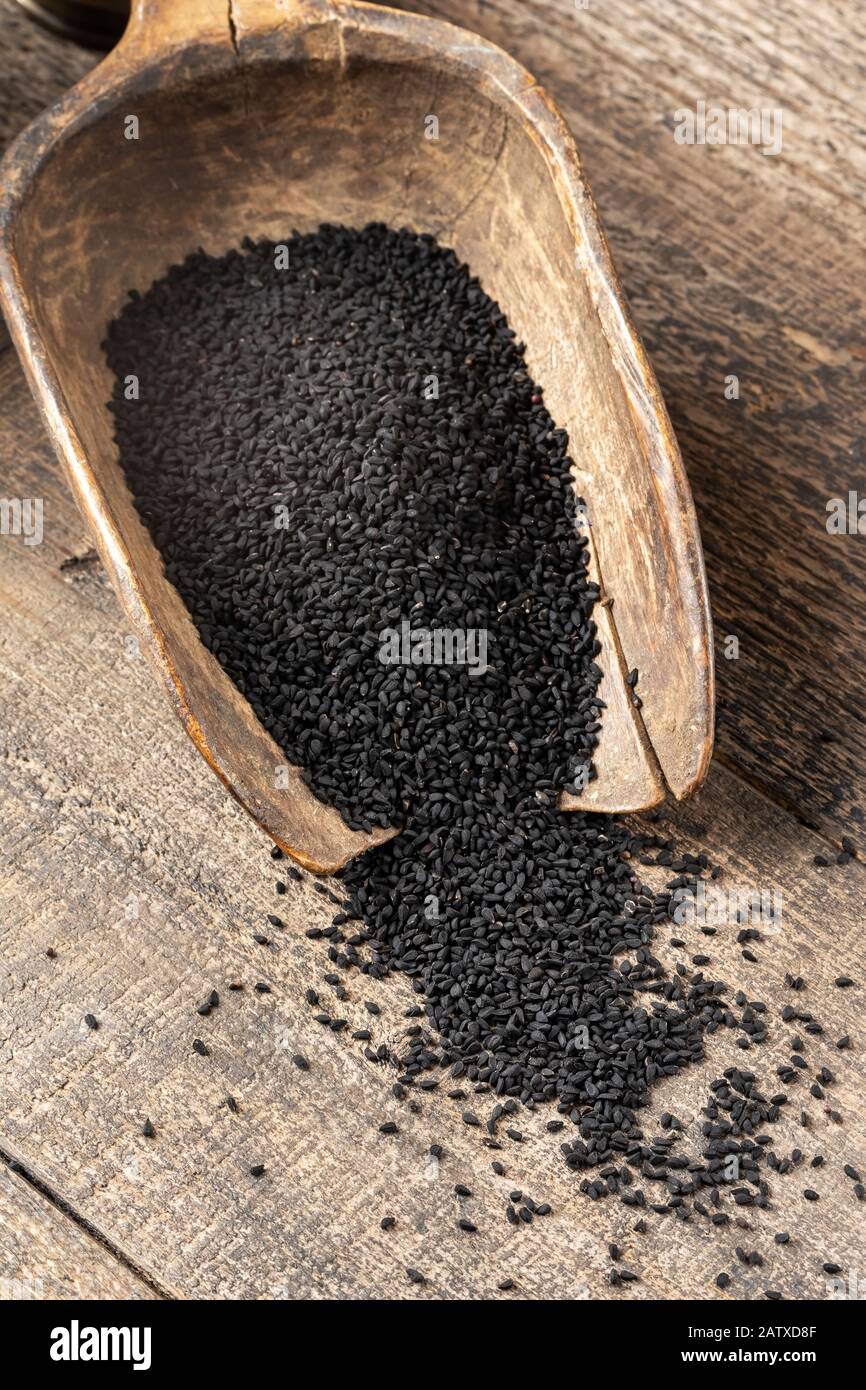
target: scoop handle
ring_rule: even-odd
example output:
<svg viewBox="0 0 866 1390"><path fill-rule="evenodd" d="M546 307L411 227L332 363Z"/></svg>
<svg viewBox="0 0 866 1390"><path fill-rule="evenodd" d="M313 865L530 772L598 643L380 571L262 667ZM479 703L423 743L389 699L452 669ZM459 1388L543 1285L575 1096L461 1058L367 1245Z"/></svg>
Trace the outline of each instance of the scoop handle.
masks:
<svg viewBox="0 0 866 1390"><path fill-rule="evenodd" d="M130 20L121 43L126 50L131 46L148 49L193 41L224 41L228 37L235 48L244 29L254 23L257 28L281 25L286 22L333 16L334 6L332 0L182 0L133 0Z"/></svg>

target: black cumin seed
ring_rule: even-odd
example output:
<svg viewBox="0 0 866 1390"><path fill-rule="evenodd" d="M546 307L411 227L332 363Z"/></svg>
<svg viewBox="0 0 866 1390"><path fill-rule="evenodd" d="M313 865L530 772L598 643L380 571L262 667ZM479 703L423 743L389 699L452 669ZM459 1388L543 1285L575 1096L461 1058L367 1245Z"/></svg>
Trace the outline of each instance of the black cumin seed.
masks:
<svg viewBox="0 0 866 1390"><path fill-rule="evenodd" d="M260 1163L251 1166L249 1170L251 1176L258 1178L264 1174L266 1170L265 1165Z"/></svg>
<svg viewBox="0 0 866 1390"><path fill-rule="evenodd" d="M155 1137L155 1129L150 1119L147 1117L142 1127L142 1133L144 1137L151 1138Z"/></svg>
<svg viewBox="0 0 866 1390"><path fill-rule="evenodd" d="M96 1017L90 1013L84 1015L84 1021L88 1029L96 1031L99 1027L99 1023Z"/></svg>
<svg viewBox="0 0 866 1390"><path fill-rule="evenodd" d="M209 1056L209 1050L206 1045L201 1039L193 1039L192 1048L194 1052L201 1056Z"/></svg>

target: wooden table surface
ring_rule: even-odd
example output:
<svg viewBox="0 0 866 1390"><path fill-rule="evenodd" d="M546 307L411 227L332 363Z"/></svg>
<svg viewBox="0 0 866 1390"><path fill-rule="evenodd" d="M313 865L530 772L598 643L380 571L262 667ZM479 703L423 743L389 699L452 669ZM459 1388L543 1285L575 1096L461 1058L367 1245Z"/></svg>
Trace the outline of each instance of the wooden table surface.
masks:
<svg viewBox="0 0 866 1390"><path fill-rule="evenodd" d="M788 1002L809 1011L826 1032L805 1038L808 1064L772 1137L778 1154L803 1149L803 1166L772 1183L770 1209L748 1212L749 1232L649 1214L647 1236L631 1231L637 1214L615 1201L589 1203L562 1162L541 1110L519 1119L526 1140L492 1154L441 1091L417 1096L417 1114L391 1096L394 1068L365 1061L362 1045L312 1024L303 990L323 987L324 951L303 932L330 915L308 880L279 902L288 929L266 949L251 938L275 898L265 839L223 792L169 713L137 653L74 510L11 348L0 351L0 444L4 496L44 498L44 543L0 537L0 1285L29 1297L336 1298L664 1298L829 1297L824 1261L864 1271L866 1214L841 1166L866 1167L863 1086L866 874L862 862L816 867L850 833L866 860L865 535L828 535L826 502L866 488L864 250L866 152L862 60L866 17L853 3L725 0L590 0L584 10L565 0L440 0L416 7L476 29L515 54L555 96L573 127L634 310L674 420L699 509L715 616L720 689L718 753L707 786L692 803L664 810L661 827L723 865L722 885L782 893L781 929L755 945L756 963L744 961L731 924L708 939L692 928L661 931L658 953L668 964L705 950L713 974L768 1005L769 1042L744 1054L730 1032L710 1038L706 1062L656 1088L644 1132L668 1109L684 1120L695 1153L709 1084L729 1064L749 1065L771 1094L795 1028L779 1017ZM94 60L34 31L0 0L0 64L16 74L0 103L2 141ZM782 151L677 144L673 112L697 103L782 110ZM406 979L350 983L346 1017L397 1048L413 998ZM553 1204L553 1215L515 1231L503 1216L513 1186ZM611 1239L641 1280L618 1290L607 1285ZM456 1181L474 1191L462 1206L480 1230L472 1237L456 1229ZM826 1064L835 1075L824 1102L807 1094L814 1071ZM194 1008L215 987L222 1003L205 1019ZM763 1268L742 1265L736 1244L763 1254ZM422 1288L407 1283L407 1264L426 1273ZM785 986L786 972L806 979L798 995ZM726 1295L713 1284L719 1270L732 1273ZM308 1074L291 1065L293 1052L310 1057ZM380 1135L382 1120L397 1119L398 1135ZM364 998L383 1008L371 1022Z"/></svg>

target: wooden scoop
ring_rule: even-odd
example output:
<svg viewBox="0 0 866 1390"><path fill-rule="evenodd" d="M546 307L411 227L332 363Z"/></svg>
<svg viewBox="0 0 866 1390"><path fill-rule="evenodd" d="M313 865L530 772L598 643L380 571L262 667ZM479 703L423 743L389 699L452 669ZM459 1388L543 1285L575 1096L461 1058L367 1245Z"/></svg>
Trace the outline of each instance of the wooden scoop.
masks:
<svg viewBox="0 0 866 1390"><path fill-rule="evenodd" d="M711 626L700 540L687 480L656 382L629 316L572 139L549 98L517 63L478 36L437 21L368 4L304 0L138 0L128 30L115 51L16 141L0 172L0 285L5 312L33 391L109 574L192 740L230 790L280 847L313 871L331 871L395 831L359 834L314 798L199 637L135 510L119 468L108 409L112 385L99 343L131 287L142 291L198 245L219 256L248 236L278 239L326 221L362 226L374 219L431 233L465 260L526 343L528 364L556 421L570 435L576 486L586 501L594 572L604 598L598 609L605 711L594 779L580 795L563 794L562 807L631 812L696 790L711 754L714 695ZM632 667L639 670L640 710L625 679Z"/></svg>

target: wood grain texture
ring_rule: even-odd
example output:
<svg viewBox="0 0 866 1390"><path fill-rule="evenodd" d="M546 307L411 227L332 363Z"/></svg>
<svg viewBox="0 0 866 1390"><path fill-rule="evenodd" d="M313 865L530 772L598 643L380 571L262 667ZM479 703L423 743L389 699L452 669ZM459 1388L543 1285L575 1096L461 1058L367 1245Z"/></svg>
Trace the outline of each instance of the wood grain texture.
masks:
<svg viewBox="0 0 866 1390"><path fill-rule="evenodd" d="M866 641L866 536L828 536L826 503L855 489L866 498L866 283L860 270L866 249L866 93L862 69L866 13L843 0L823 0L805 12L791 0L775 0L756 9L740 0L645 5L641 0L589 0L585 10L565 0L413 0L412 8L471 26L529 66L560 106L576 138L637 323L659 378L695 495L710 584L716 640L720 755L779 801L836 840L847 830L862 834L866 812L866 723L862 695ZM687 146L673 140L674 113L697 103L783 110L781 154L769 157L753 146ZM725 377L739 376L740 399L725 400ZM739 660L723 658L727 635L739 637Z"/></svg>
<svg viewBox="0 0 866 1390"><path fill-rule="evenodd" d="M85 1300L154 1300L158 1295L110 1253L100 1242L80 1228L6 1164L0 1162L0 1301Z"/></svg>
<svg viewBox="0 0 866 1390"><path fill-rule="evenodd" d="M100 56L46 31L26 16L15 0L0 0L0 154L20 131L48 105L60 96L96 64Z"/></svg>
<svg viewBox="0 0 866 1390"><path fill-rule="evenodd" d="M330 914L308 880L277 901L266 839L211 778L148 678L99 566L72 563L81 525L45 442L24 448L38 433L34 406L12 358L0 365L1 443L16 489L30 476L44 489L48 526L42 547L6 540L0 550L0 697L4 711L0 791L0 884L5 906L0 932L0 1149L20 1161L149 1278L177 1297L490 1299L500 1278L515 1278L517 1298L716 1298L715 1273L731 1270L730 1298L759 1297L770 1286L796 1297L828 1296L822 1262L862 1269L863 1213L841 1164L865 1167L862 1004L866 964L860 920L866 871L859 863L823 872L810 862L823 843L719 766L703 792L673 815L686 847L702 845L725 863L728 886L783 891L783 932L756 947L759 964L744 963L731 926L709 942L690 927L682 955L661 939L659 953L670 962L706 949L715 973L770 1005L770 1043L744 1055L729 1034L713 1038L707 1062L654 1090L646 1133L666 1108L683 1118L693 1144L710 1083L724 1065L749 1063L772 1091L793 1030L778 1015L792 997L822 1021L826 1036L806 1041L811 1073L826 1062L837 1076L827 1095L844 1120L835 1125L799 1082L773 1139L777 1152L824 1153L826 1167L772 1180L772 1210L748 1214L752 1230L710 1234L701 1219L684 1224L650 1213L647 1239L632 1233L636 1212L583 1198L544 1127L549 1111L519 1117L526 1140L493 1154L459 1118L468 1106L484 1119L491 1101L418 1094L419 1115L391 1096L396 1067L368 1063L359 1044L315 1025L303 991L312 986L330 1003L325 952L303 932ZM413 992L401 976L376 984L355 977L339 1013L399 1053ZM506 1194L516 1186L554 1207L554 1214L516 1232L505 1221ZM642 1282L613 1293L606 1284L608 1240L619 1242ZM251 936L274 906L287 924L265 949ZM475 1193L461 1207L480 1229L473 1237L457 1230L456 1181ZM762 1252L766 1267L746 1270L733 1255L736 1243ZM782 985L785 970L804 974L808 987L795 997ZM194 1007L215 987L222 1002L207 1019ZM404 1277L410 1264L430 1281L418 1291ZM843 968L859 981L850 991L831 984ZM801 1103L812 1115L808 1132L795 1123ZM811 1184L822 1201L807 1207L801 1192ZM377 1126L396 1119L400 1134L383 1137ZM783 1228L794 1238L783 1250L771 1238ZM301 1073L289 1060L298 1051L313 1068ZM839 1054L833 1042L847 1031L852 1050ZM372 1020L362 1006L368 997L382 1005ZM207 1042L207 1058L192 1053L195 1036ZM489 1168L494 1156L507 1164L504 1179ZM378 1229L385 1214L397 1216L395 1231ZM433 1142L446 1150L441 1164L428 1157ZM223 1105L227 1093L238 1098L237 1116ZM268 1172L254 1180L248 1168L261 1161ZM89 1011L100 1021L96 1032L83 1025ZM157 1136L140 1133L149 1116Z"/></svg>
<svg viewBox="0 0 866 1390"><path fill-rule="evenodd" d="M0 444L6 493L45 497L45 543L0 542L0 892L0 1148L14 1155L169 1293L238 1298L488 1298L505 1275L521 1299L758 1297L769 1287L795 1298L828 1295L822 1262L863 1271L865 1214L840 1166L866 1167L863 1103L864 867L817 869L811 859L827 845L778 804L786 800L833 836L853 817L864 769L862 567L857 538L826 538L822 505L853 476L862 384L862 322L857 309L863 157L857 13L827 0L807 11L781 0L757 11L720 0L714 24L693 6L603 0L585 12L536 0L446 4L435 12L481 30L534 69L566 110L599 199L636 316L653 354L698 497L719 631L741 634L740 662L719 662L724 696L723 757L700 796L660 821L725 865L723 885L783 892L783 932L756 945L757 965L743 961L731 926L710 940L681 929L661 934L664 960L710 954L712 972L770 1006L770 1043L743 1054L728 1033L712 1039L708 1061L655 1090L645 1129L670 1108L695 1132L710 1082L726 1064L748 1064L772 1091L793 1031L778 1015L788 1001L808 1008L827 1030L807 1043L810 1073L825 1063L836 1073L827 1098L844 1120L835 1125L801 1081L773 1138L776 1152L824 1153L825 1167L772 1179L772 1210L748 1215L753 1231L709 1234L697 1217L684 1224L651 1213L643 1240L623 1206L587 1203L544 1130L547 1112L519 1118L527 1141L491 1155L440 1092L413 1115L391 1097L392 1068L367 1064L356 1044L318 1029L301 997L328 966L303 929L327 916L308 883L280 902L287 928L267 950L250 939L275 900L264 838L220 790L164 710L86 540L15 360L0 357ZM699 98L741 105L767 89L797 117L783 155L676 147L662 118ZM398 977L372 987L352 980L345 1017L367 1026L364 997L383 1005L373 1036L396 1047L413 994ZM517 1233L503 1219L512 1185L552 1203L555 1214ZM642 1283L609 1290L607 1241L617 1240ZM464 1207L480 1234L457 1232L454 1181L474 1189ZM761 1252L765 1269L746 1269L733 1256L736 1243ZM724 402L719 380L740 369L741 402ZM224 1002L205 1020L193 1008L215 986ZM815 749L814 726L835 728L840 742ZM428 1274L420 1292L404 1283L407 1263ZM784 989L785 970L807 978L801 995ZM309 1075L289 1065L294 1050L311 1058ZM712 1285L720 1269L733 1274L726 1296ZM816 635L826 644L818 666L807 651ZM401 1134L381 1137L377 1124L393 1117ZM841 970L858 980L848 991L831 984ZM447 1151L438 1168L426 1152L434 1141ZM193 1036L208 1042L210 1057L191 1054ZM377 1225L387 1211L399 1220L389 1235ZM233 1118L221 1103L230 1091L241 1107ZM101 1020L97 1033L81 1027L88 1010ZM682 956L666 943L674 934L688 940ZM490 1103L474 1096L467 1103L483 1118ZM812 1117L807 1132L795 1122L801 1104ZM771 1234L785 1228L793 1242L780 1249ZM772 800L729 769L734 761ZM504 1180L491 1173L491 1157L507 1163ZM257 1161L269 1169L257 1183L247 1171ZM803 1202L805 1185L821 1192L817 1205ZM139 1133L149 1114L156 1140ZM832 1044L849 1032L848 1053Z"/></svg>
<svg viewBox="0 0 866 1390"><path fill-rule="evenodd" d="M98 60L98 56L45 31L24 15L16 0L0 0L0 156L19 132L46 107L83 76ZM0 350L9 344L9 339L4 320L0 315Z"/></svg>

